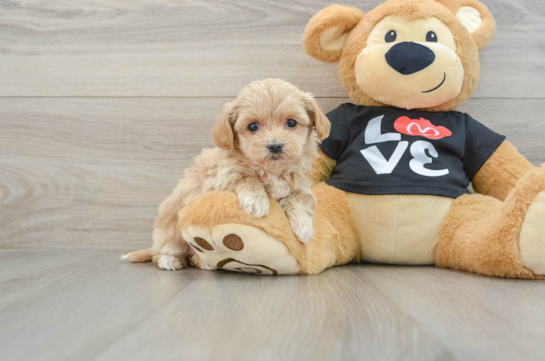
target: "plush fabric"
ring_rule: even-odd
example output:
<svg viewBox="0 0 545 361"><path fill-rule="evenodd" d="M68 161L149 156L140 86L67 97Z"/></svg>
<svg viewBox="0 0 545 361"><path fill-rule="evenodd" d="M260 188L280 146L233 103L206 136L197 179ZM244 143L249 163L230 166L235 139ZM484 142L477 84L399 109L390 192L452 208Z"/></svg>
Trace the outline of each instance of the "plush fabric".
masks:
<svg viewBox="0 0 545 361"><path fill-rule="evenodd" d="M362 260L375 263L413 265L435 265L435 250L440 237L441 226L451 207L453 199L444 197L412 195L386 195L378 196L347 193L347 197L353 217L357 220L356 224L359 234L360 251Z"/></svg>
<svg viewBox="0 0 545 361"><path fill-rule="evenodd" d="M545 214L545 191L541 191L532 202L526 213L520 234L520 252L522 263L536 274L539 275L545 275L545 264L543 260L545 257L545 228L543 224L543 214Z"/></svg>
<svg viewBox="0 0 545 361"><path fill-rule="evenodd" d="M199 229L201 238L212 239L213 230L220 225L229 225L227 233L240 237L243 243L263 243L263 252L266 256L271 248L270 244L273 239L285 246L291 255L297 260L299 268L298 272L302 274L316 274L330 267L360 260L358 237L354 219L351 214L349 205L344 192L321 183L313 187L313 192L317 199L317 214L314 224L314 232L315 236L309 244L305 245L297 239L292 230L284 212L276 201L271 200L270 214L262 218L256 218L243 212L238 205L238 198L231 192L212 192L206 193L192 201L180 212L178 227L184 234L195 236L195 229ZM222 260L231 258L250 264L265 266L276 269L277 263L276 256L280 251L274 251L271 261L257 260L251 257L241 256L241 252L222 248ZM248 238L244 237L249 234L247 227L251 227L260 231ZM212 251L203 249L203 253L210 252L216 252L217 246ZM255 238L256 234L265 235L260 238ZM280 274L293 272L277 272ZM190 243L194 240L185 239ZM208 232L209 236L202 236Z"/></svg>
<svg viewBox="0 0 545 361"><path fill-rule="evenodd" d="M313 170L311 175L312 183L315 184L328 180L333 170L336 165L336 161L328 156L320 150L318 156L313 165Z"/></svg>
<svg viewBox="0 0 545 361"><path fill-rule="evenodd" d="M362 260L391 264L428 264L500 277L545 279L545 165L537 169L507 141L500 144L491 140L495 150L478 152L462 147L461 159L470 155L480 161L470 174L476 194L455 195L417 194L358 194L342 191L324 183L336 172L337 162L321 151L314 164L312 178L317 205L313 239L306 246L298 240L279 204L271 200L270 215L259 219L245 213L239 208L236 196L225 191L204 194L190 202L179 215L178 227L188 242L201 249L202 257L211 267L260 274L316 274L329 267ZM495 33L495 20L484 4L476 0L388 0L366 14L354 8L332 5L317 13L309 22L303 36L304 49L310 56L325 62L338 62L338 77L354 103L359 106L392 107L436 112L453 111L476 90L480 74L479 51L491 41ZM373 121L364 116L349 122L363 122L361 126L351 127L339 141L339 168L350 157L363 157L358 151L343 152ZM391 144L382 150L392 150L385 157L389 158L401 141L394 128L386 131L396 136L387 136L379 126L378 143ZM417 159L421 167L438 165L442 151ZM423 131L409 136L421 137L421 142L432 144L433 140ZM443 82L436 88L427 87L443 75ZM465 137L480 136L471 130ZM435 178L447 173L431 172ZM433 127L441 126L439 115ZM488 139L478 139L486 145Z"/></svg>
<svg viewBox="0 0 545 361"><path fill-rule="evenodd" d="M504 141L477 173L472 182L474 190L478 193L485 195L489 195L503 201L515 185L517 181L534 168L532 164L518 152L516 148L508 141Z"/></svg>
<svg viewBox="0 0 545 361"><path fill-rule="evenodd" d="M448 8L453 13L458 15L461 7L470 7L475 9L479 12L482 22L479 28L471 34L479 50L484 49L493 38L494 38L496 30L496 25L494 17L485 5L475 0L438 0L437 2Z"/></svg>
<svg viewBox="0 0 545 361"><path fill-rule="evenodd" d="M446 111L455 109L468 98L476 89L479 81L480 69L477 45L469 33L458 20L454 14L442 5L430 0L414 0L410 1L396 0L391 0L382 4L367 14L348 36L339 63L338 71L341 82L348 92L351 99L358 105L389 105L380 102L370 97L358 86L354 70L356 60L359 54L367 45L367 37L378 22L388 16L394 15L412 21L433 17L437 18L452 30L457 47L456 52L460 59L464 70L464 76L463 85L457 97L437 106L422 109L434 111ZM307 27L307 32L310 32L311 22Z"/></svg>
<svg viewBox="0 0 545 361"><path fill-rule="evenodd" d="M493 197L481 195L464 195L455 201L451 210L444 223L440 241L438 245L436 265L440 267L446 267L470 271L490 275L515 278L545 279L544 275L537 275L530 269L526 267L520 255L520 233L527 214L528 208L536 201L541 202L537 196L545 191L545 169L542 167L531 171L521 178L503 202ZM535 238L525 240L531 244L542 245L545 239ZM540 205L537 210L537 218L543 220L545 216L545 210ZM545 259L541 258L539 263L542 267L545 263ZM534 267L538 266L533 262Z"/></svg>
<svg viewBox="0 0 545 361"><path fill-rule="evenodd" d="M329 62L333 63L338 61L342 53L342 46L347 35L361 20L364 15L361 11L355 8L336 5L332 5L322 11L312 18L307 28L315 29L312 31L305 31L303 38L303 42L306 52L312 56L317 58L325 62ZM340 49L333 49L329 50L323 48L321 42L326 41L332 43L339 39L342 40ZM328 39L321 38L321 34L331 28L335 28L333 32L327 31Z"/></svg>

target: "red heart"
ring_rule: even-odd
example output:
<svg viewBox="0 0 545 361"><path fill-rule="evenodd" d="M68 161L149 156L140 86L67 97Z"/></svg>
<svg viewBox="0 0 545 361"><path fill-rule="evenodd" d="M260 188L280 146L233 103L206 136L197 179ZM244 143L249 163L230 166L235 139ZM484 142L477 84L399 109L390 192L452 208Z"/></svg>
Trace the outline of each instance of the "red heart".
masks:
<svg viewBox="0 0 545 361"><path fill-rule="evenodd" d="M424 118L416 119L411 119L406 116L402 116L397 119L394 124L394 128L400 133L412 136L422 136L431 139L439 139L451 136L452 132L445 127L441 126L435 126L428 120Z"/></svg>

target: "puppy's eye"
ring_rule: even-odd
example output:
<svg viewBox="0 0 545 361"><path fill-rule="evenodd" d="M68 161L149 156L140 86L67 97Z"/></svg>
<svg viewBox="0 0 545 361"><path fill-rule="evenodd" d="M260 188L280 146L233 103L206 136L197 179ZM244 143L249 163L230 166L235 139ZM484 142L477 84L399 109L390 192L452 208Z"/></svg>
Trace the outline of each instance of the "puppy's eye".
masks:
<svg viewBox="0 0 545 361"><path fill-rule="evenodd" d="M436 33L432 31L429 31L426 36L426 41L429 42L437 42L438 40Z"/></svg>
<svg viewBox="0 0 545 361"><path fill-rule="evenodd" d="M388 43L393 42L397 39L397 32L394 30L389 30L385 37L385 41Z"/></svg>
<svg viewBox="0 0 545 361"><path fill-rule="evenodd" d="M293 119L288 119L285 124L286 124L287 127L291 128L295 128L297 125L297 121L296 121Z"/></svg>
<svg viewBox="0 0 545 361"><path fill-rule="evenodd" d="M259 123L255 122L253 123L252 123L248 126L248 130L253 133L257 131L260 127Z"/></svg>

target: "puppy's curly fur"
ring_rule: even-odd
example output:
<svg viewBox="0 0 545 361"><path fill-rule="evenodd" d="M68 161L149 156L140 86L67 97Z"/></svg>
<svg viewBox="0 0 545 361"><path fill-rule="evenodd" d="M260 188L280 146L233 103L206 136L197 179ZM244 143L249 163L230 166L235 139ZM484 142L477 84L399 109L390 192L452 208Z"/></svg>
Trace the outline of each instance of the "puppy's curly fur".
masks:
<svg viewBox="0 0 545 361"><path fill-rule="evenodd" d="M212 132L213 138L217 148L204 150L195 160L194 166L185 172L185 178L181 180L170 196L161 204L153 235L153 248L130 253L121 257L134 262L156 261L160 268L170 270L180 269L187 265L189 260L192 265L204 269L215 269L203 263L183 239L177 227L179 211L191 200L204 192L222 190L234 192L238 196L240 208L257 217L267 216L269 209L269 198L278 201L287 214L295 233L303 243L307 243L312 239L316 202L311 190L310 176L313 163L317 156L318 140L323 140L329 135L330 123L310 94L302 92L290 83L277 79L268 79L254 82L244 88L233 102L226 104Z"/></svg>

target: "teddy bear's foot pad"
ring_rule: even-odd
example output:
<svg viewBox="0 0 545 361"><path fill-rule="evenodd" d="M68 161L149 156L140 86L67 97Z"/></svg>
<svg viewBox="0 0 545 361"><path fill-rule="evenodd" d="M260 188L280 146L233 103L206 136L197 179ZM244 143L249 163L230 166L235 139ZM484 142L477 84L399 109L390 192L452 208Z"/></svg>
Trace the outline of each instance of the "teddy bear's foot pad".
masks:
<svg viewBox="0 0 545 361"><path fill-rule="evenodd" d="M238 224L221 224L208 229L197 226L190 226L182 231L183 238L195 251L196 255L211 269L217 268L231 271L264 275L295 274L299 273L299 268L296 260L289 252L285 245L256 228Z"/></svg>
<svg viewBox="0 0 545 361"><path fill-rule="evenodd" d="M540 191L528 209L520 234L520 249L521 259L524 265L538 275L545 275L545 191Z"/></svg>

